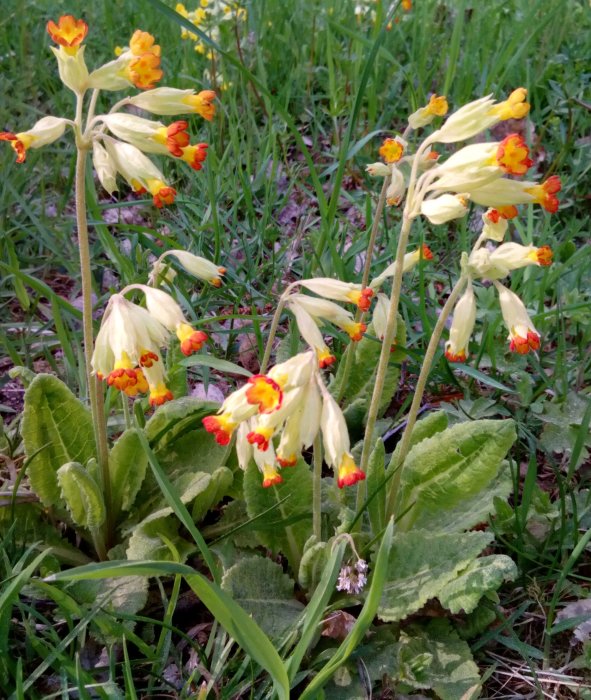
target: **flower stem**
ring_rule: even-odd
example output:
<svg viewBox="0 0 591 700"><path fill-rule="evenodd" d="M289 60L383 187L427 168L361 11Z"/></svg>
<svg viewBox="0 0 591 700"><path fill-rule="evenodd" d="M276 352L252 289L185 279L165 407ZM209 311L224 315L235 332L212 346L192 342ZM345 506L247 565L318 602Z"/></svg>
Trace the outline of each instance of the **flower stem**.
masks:
<svg viewBox="0 0 591 700"><path fill-rule="evenodd" d="M361 284L362 289L365 289L368 285L374 249L380 222L386 201L386 193L391 180L390 176L386 176L384 179L371 228L369 240L367 248ZM355 346L352 340L348 345L345 353L343 373L341 381L336 398L338 404L342 401L352 366ZM364 314L358 309L355 316L355 322L360 322Z"/></svg>
<svg viewBox="0 0 591 700"><path fill-rule="evenodd" d="M406 425L400 441L400 446L396 463L389 466L396 471L389 489L386 505L386 520L390 517L394 512L404 461L410 449L412 432L416 421L437 348L446 322L467 281L467 277L462 275L456 283L441 311L431 336L423 361L420 372L414 391L413 399L407 417Z"/></svg>
<svg viewBox="0 0 591 700"><path fill-rule="evenodd" d="M273 317L262 361L259 370L260 374L264 374L269 363L273 344L278 327L281 315L292 289L299 284L299 280L288 285L279 300Z"/></svg>
<svg viewBox="0 0 591 700"><path fill-rule="evenodd" d="M313 533L319 543L322 539L321 505L322 505L321 493L322 479L322 468L323 460L321 439L319 433L314 440L313 449L314 462L313 465Z"/></svg>
<svg viewBox="0 0 591 700"><path fill-rule="evenodd" d="M361 471L366 472L371 451L374 445L374 432L383 391L390 355L390 349L396 335L397 327L397 315L400 297L403 271L403 260L407 245L411 225L411 221L405 214L399 235L391 295L385 332L375 378L374 388L370 405L368 411L360 467ZM358 499L362 504L366 494L358 495Z"/></svg>
<svg viewBox="0 0 591 700"><path fill-rule="evenodd" d="M93 334L92 303L92 277L86 208L85 177L88 148L87 144L78 142L75 179L75 193L76 215L83 303L83 327L85 370L88 394L98 454L98 461L101 472L103 492L107 515L104 540L108 550L111 541L112 525L110 477L108 462L108 446L104 413L102 406L102 393L99 399L99 394L102 390L92 372L92 361L94 338Z"/></svg>

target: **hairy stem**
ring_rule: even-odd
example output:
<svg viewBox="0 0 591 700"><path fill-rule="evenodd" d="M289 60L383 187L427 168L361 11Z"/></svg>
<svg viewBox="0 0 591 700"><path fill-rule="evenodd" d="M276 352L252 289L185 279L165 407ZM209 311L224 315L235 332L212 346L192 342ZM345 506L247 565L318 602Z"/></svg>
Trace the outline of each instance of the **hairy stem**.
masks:
<svg viewBox="0 0 591 700"><path fill-rule="evenodd" d="M362 289L365 289L368 285L374 249L380 222L386 201L386 193L391 180L390 176L385 176L373 220L368 244L361 283ZM345 364L343 370L342 380L340 384L336 398L338 404L342 401L352 366L355 347L353 340L348 344L345 354ZM358 308L355 317L355 322L360 322L364 315ZM362 490L358 490L358 498L361 491Z"/></svg>
<svg viewBox="0 0 591 700"><path fill-rule="evenodd" d="M319 433L314 440L313 449L313 455L314 459L313 468L313 533L316 537L316 541L320 542L322 538L321 515L321 509L322 501L321 496L322 474L322 466L323 462L322 443Z"/></svg>
<svg viewBox="0 0 591 700"><path fill-rule="evenodd" d="M418 379L415 388L412 402L407 417L406 425L401 438L398 459L392 467L395 473L389 488L386 505L386 518L388 519L394 512L404 461L410 449L411 438L433 362L445 324L467 281L467 277L462 275L453 288L440 314L432 333L423 361Z"/></svg>
<svg viewBox="0 0 591 700"><path fill-rule="evenodd" d="M88 145L78 140L75 182L75 193L76 215L83 303L83 329L85 370L88 395L92 416L96 443L98 451L98 460L102 477L103 492L107 515L104 540L108 549L111 542L112 523L111 518L111 500L110 477L108 463L108 446L105 421L102 406L102 393L99 399L99 393L102 389L92 374L92 358L94 341L92 311L92 279L86 207L85 178Z"/></svg>

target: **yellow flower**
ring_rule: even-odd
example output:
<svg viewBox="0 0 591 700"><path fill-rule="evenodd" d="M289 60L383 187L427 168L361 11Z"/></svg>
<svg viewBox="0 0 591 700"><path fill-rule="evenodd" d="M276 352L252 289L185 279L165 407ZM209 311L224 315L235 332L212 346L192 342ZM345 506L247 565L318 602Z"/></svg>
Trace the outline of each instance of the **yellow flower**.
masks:
<svg viewBox="0 0 591 700"><path fill-rule="evenodd" d="M16 162L21 163L25 161L26 157L26 151L30 148L39 148L52 143L62 136L68 123L68 120L51 116L41 118L29 131L16 133L8 132L0 132L0 141L8 141L17 155Z"/></svg>
<svg viewBox="0 0 591 700"><path fill-rule="evenodd" d="M445 96L438 96L435 94L431 96L429 103L409 116L408 120L409 126L413 129L417 129L431 123L436 116L444 116L448 110L448 104Z"/></svg>

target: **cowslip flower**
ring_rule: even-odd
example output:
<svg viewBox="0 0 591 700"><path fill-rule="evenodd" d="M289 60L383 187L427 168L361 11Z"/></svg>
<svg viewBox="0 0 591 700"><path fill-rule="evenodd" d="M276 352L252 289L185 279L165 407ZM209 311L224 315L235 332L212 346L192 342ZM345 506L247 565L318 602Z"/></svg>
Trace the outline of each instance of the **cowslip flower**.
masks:
<svg viewBox="0 0 591 700"><path fill-rule="evenodd" d="M355 321L352 314L333 302L324 299L320 299L300 294L291 294L288 304L291 310L294 306L298 306L305 310L311 317L317 321L322 320L332 323L346 332L353 341L360 341L366 329L366 324Z"/></svg>
<svg viewBox="0 0 591 700"><path fill-rule="evenodd" d="M276 411L270 414L264 414L256 418L251 420L251 430L247 433L246 438L251 445L256 446L258 450L266 451L272 443L272 438L285 422L288 416L297 413L302 405L302 401L305 397L305 392L304 387L296 387L288 391L283 391L283 400L280 408Z"/></svg>
<svg viewBox="0 0 591 700"><path fill-rule="evenodd" d="M373 291L370 287L363 288L358 284L349 283L329 278L310 278L312 279L301 280L299 284L320 296L337 301L341 301L356 304L359 309L366 311L370 308Z"/></svg>
<svg viewBox="0 0 591 700"><path fill-rule="evenodd" d="M115 294L110 298L97 335L92 361L92 367L95 374L106 380L109 385L121 390L125 390L145 381L142 368L161 361L160 350L167 342L168 330L145 309L129 301L121 294Z"/></svg>
<svg viewBox="0 0 591 700"><path fill-rule="evenodd" d="M39 120L30 130L16 133L8 132L0 132L0 141L8 141L12 147L16 154L16 162L20 164L26 160L26 151L31 148L36 149L52 143L62 136L69 121L65 119L51 116L47 116Z"/></svg>
<svg viewBox="0 0 591 700"><path fill-rule="evenodd" d="M350 450L350 440L344 416L336 401L325 388L322 392L323 404L320 423L322 432L326 463L336 471L338 487L350 486L365 479L365 473L356 465Z"/></svg>
<svg viewBox="0 0 591 700"><path fill-rule="evenodd" d="M119 90L132 85L143 90L153 89L156 82L162 78L163 72L160 68L160 59L161 51L160 46L156 44L153 35L137 29L132 36L128 48L122 51L117 59L105 64L91 73L88 79L88 87L105 90Z"/></svg>
<svg viewBox="0 0 591 700"><path fill-rule="evenodd" d="M71 15L65 15L60 17L57 24L51 20L46 25L47 31L53 41L58 44L58 48L50 47L57 60L60 78L65 85L79 95L83 94L87 87L89 75L84 59L84 46L81 45L88 32L88 26L85 21L76 19Z"/></svg>
<svg viewBox="0 0 591 700"><path fill-rule="evenodd" d="M399 206L406 191L406 185L404 177L400 170L393 165L391 168L391 180L386 192L386 203L390 206Z"/></svg>
<svg viewBox="0 0 591 700"><path fill-rule="evenodd" d="M319 430L322 405L322 401L315 377L312 377L304 387L303 394L299 403L286 420L282 430L276 456L278 464L282 467L294 466L301 455L302 450L311 446Z"/></svg>
<svg viewBox="0 0 591 700"><path fill-rule="evenodd" d="M559 201L556 195L562 188L559 176L551 176L546 181L539 183L528 181L520 181L503 178L498 179L481 187L470 190L470 197L473 202L489 207L496 208L512 205L538 203L548 212L554 213L558 210Z"/></svg>
<svg viewBox="0 0 591 700"><path fill-rule="evenodd" d="M429 103L416 111L408 117L408 124L413 129L417 129L431 123L436 116L445 116L448 111L448 104L445 96L438 96L435 94L430 97Z"/></svg>
<svg viewBox="0 0 591 700"><path fill-rule="evenodd" d="M153 198L153 203L159 209L166 204L172 204L176 196L176 190L165 182L163 174L139 149L132 145L112 138L104 138L104 143L109 154L116 166L118 171L138 195L148 190Z"/></svg>
<svg viewBox="0 0 591 700"><path fill-rule="evenodd" d="M474 328L476 317L476 301L471 281L469 281L465 291L456 304L454 309L452 322L449 334L449 339L445 345L445 357L451 362L465 362L468 356L468 347L470 338Z"/></svg>
<svg viewBox="0 0 591 700"><path fill-rule="evenodd" d="M521 119L528 114L530 106L526 101L527 91L523 88L518 88L510 94L507 100L497 104L490 95L468 103L450 115L441 127L431 135L430 140L445 143L451 143L468 139L502 121L512 118Z"/></svg>
<svg viewBox="0 0 591 700"><path fill-rule="evenodd" d="M465 193L456 195L448 194L444 194L436 198L424 200L421 204L420 211L431 223L437 225L442 224L454 219L463 217L467 212L469 195Z"/></svg>
<svg viewBox="0 0 591 700"><path fill-rule="evenodd" d="M516 176L525 174L533 162L529 157L529 149L522 137L516 134L510 134L503 141L468 145L455 153L439 166L432 173L440 176L430 185L429 189L438 190L450 190L456 192L466 191L471 192L507 174Z"/></svg>
<svg viewBox="0 0 591 700"><path fill-rule="evenodd" d="M383 177L388 176L391 172L391 168L387 165L383 163L379 162L375 162L367 165L365 169L368 174L373 177Z"/></svg>
<svg viewBox="0 0 591 700"><path fill-rule="evenodd" d="M326 344L317 324L311 315L300 305L295 304L290 306L290 310L295 317L299 332L306 343L315 351L319 368L324 369L336 362L336 358L330 351Z"/></svg>
<svg viewBox="0 0 591 700"><path fill-rule="evenodd" d="M421 259L429 261L433 259L433 253L427 245L423 244L422 246L404 255L403 262L403 273L409 272L418 264ZM386 279L395 275L396 263L394 262L389 265L383 272L371 281L369 287L374 290L378 290Z"/></svg>
<svg viewBox="0 0 591 700"><path fill-rule="evenodd" d="M283 393L279 385L270 377L263 375L254 375L248 379L245 385L228 396L222 404L217 415L205 417L202 422L206 430L214 435L217 443L221 445L227 445L238 425L259 413L267 414L277 410L282 406Z"/></svg>
<svg viewBox="0 0 591 700"><path fill-rule="evenodd" d="M192 275L203 281L207 281L215 287L220 287L222 283L222 278L227 272L226 268L219 266L212 262L206 259L183 250L175 250L168 250L160 256L153 266L150 279L157 281L163 273L167 275L169 271L163 261L168 256L172 256L177 259L183 268Z"/></svg>
<svg viewBox="0 0 591 700"><path fill-rule="evenodd" d="M379 154L386 164L392 164L398 162L403 157L406 145L406 141L400 137L394 138L386 138L379 149Z"/></svg>
<svg viewBox="0 0 591 700"><path fill-rule="evenodd" d="M111 195L117 190L116 175L117 177L117 169L113 160L105 148L99 141L95 140L93 143L92 156L94 169L103 188Z"/></svg>
<svg viewBox="0 0 591 700"><path fill-rule="evenodd" d="M147 307L150 314L171 332L174 332L179 340L181 352L187 356L199 351L208 338L204 332L196 330L189 325L180 307L169 294L150 286L137 284L128 286L125 290L138 289L144 293Z"/></svg>
<svg viewBox="0 0 591 700"><path fill-rule="evenodd" d="M503 240L508 228L508 220L516 217L518 213L514 205L509 207L500 207L496 209L489 208L482 216L483 225L482 234L484 238L498 242Z"/></svg>
<svg viewBox="0 0 591 700"><path fill-rule="evenodd" d="M537 351L540 347L540 336L533 324L521 299L514 293L499 282L495 281L494 284L499 294L499 299L504 322L509 332L510 351L520 354L527 354L530 350Z"/></svg>
<svg viewBox="0 0 591 700"><path fill-rule="evenodd" d="M215 114L215 106L214 102L216 95L213 90L204 90L197 93L189 89L185 90L167 87L160 87L139 94L129 99L129 103L139 108L157 115L164 116L196 113L211 122Z"/></svg>

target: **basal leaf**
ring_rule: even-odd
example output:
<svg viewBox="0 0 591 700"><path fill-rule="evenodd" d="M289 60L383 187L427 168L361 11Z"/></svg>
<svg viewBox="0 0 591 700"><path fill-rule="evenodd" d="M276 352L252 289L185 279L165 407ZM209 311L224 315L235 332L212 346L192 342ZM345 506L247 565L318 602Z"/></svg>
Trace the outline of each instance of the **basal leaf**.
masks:
<svg viewBox="0 0 591 700"><path fill-rule="evenodd" d="M137 429L132 428L125 431L114 444L109 456L109 466L110 472L113 510L115 514L130 510L145 477L148 462L146 454L140 442Z"/></svg>
<svg viewBox="0 0 591 700"><path fill-rule="evenodd" d="M385 449L383 439L377 438L375 446L370 455L366 477L367 483L367 494L370 495L374 493L384 479L385 475ZM385 526L385 488L383 487L381 492L376 495L369 503L367 507L367 511L371 525L372 531L375 534L381 532Z"/></svg>
<svg viewBox="0 0 591 700"><path fill-rule="evenodd" d="M206 489L197 494L193 502L192 512L192 516L195 522L199 522L205 515L210 508L218 503L226 495L233 482L233 474L229 468L221 467L212 472L210 482Z"/></svg>
<svg viewBox="0 0 591 700"><path fill-rule="evenodd" d="M476 559L463 571L455 579L451 581L439 592L438 597L442 605L455 614L461 612L470 613L475 609L482 596L491 591L496 591L503 581L514 580L517 574L516 564L506 555L493 555Z"/></svg>
<svg viewBox="0 0 591 700"><path fill-rule="evenodd" d="M135 527L131 535L126 551L126 555L129 560L177 561L168 545L167 540L173 544L179 555L180 563L184 562L191 552L195 551L196 547L194 543L188 541L179 535L179 525L178 520L169 514L141 524Z"/></svg>
<svg viewBox="0 0 591 700"><path fill-rule="evenodd" d="M31 383L25 393L25 402L22 423L22 433L26 456L31 456L27 470L32 488L46 506L54 506L60 503L60 488L57 481L57 471L63 465L70 462L85 464L96 454L93 428L90 413L62 381L53 375L39 374Z"/></svg>
<svg viewBox="0 0 591 700"><path fill-rule="evenodd" d="M416 422L411 433L411 448L418 443L443 431L448 427L448 415L443 411L435 411L429 413ZM397 463L400 450L400 443L398 443L391 457L388 467L389 472Z"/></svg>
<svg viewBox="0 0 591 700"><path fill-rule="evenodd" d="M264 632L271 638L277 638L297 620L304 606L294 598L294 581L284 573L282 567L269 559L258 556L252 556L243 559L229 569L223 576L221 586L246 612L250 614Z"/></svg>
<svg viewBox="0 0 591 700"><path fill-rule="evenodd" d="M445 523L447 513L466 499L475 495L487 486L498 473L504 458L516 437L513 420L480 420L459 424L420 442L411 449L404 463L401 478L398 513L406 513L398 524L399 530L409 530L411 526L425 518L439 517L439 522Z"/></svg>
<svg viewBox="0 0 591 700"><path fill-rule="evenodd" d="M399 679L417 689L432 689L441 700L476 700L480 694L480 680L478 668L473 659L469 645L460 639L447 619L435 619L425 627L414 626L402 634L398 647L397 662ZM418 663L421 658L423 663Z"/></svg>
<svg viewBox="0 0 591 700"><path fill-rule="evenodd" d="M421 609L430 598L436 597L446 584L456 578L459 572L467 568L492 539L492 534L485 532L477 532L446 534L433 533L429 531L418 530L405 533L396 533L388 564L387 581L384 587L377 617L384 621L391 622L401 620Z"/></svg>
<svg viewBox="0 0 591 700"><path fill-rule="evenodd" d="M153 449L159 449L188 431L202 427L202 418L216 412L219 408L219 404L192 397L184 397L166 403L157 410L152 418L146 423L145 434Z"/></svg>
<svg viewBox="0 0 591 700"><path fill-rule="evenodd" d="M312 535L305 544L304 551L301 561L298 574L298 582L303 589L310 593L314 591L322 576L327 561L330 555L330 548L327 542L318 542L316 536Z"/></svg>
<svg viewBox="0 0 591 700"><path fill-rule="evenodd" d="M57 469L57 478L62 497L65 502L74 522L78 525L90 529L95 529L101 526L107 516L103 496L99 486L80 463L70 462Z"/></svg>

